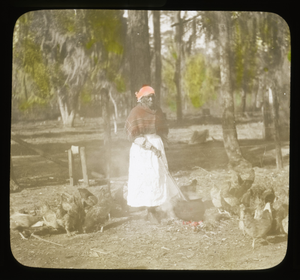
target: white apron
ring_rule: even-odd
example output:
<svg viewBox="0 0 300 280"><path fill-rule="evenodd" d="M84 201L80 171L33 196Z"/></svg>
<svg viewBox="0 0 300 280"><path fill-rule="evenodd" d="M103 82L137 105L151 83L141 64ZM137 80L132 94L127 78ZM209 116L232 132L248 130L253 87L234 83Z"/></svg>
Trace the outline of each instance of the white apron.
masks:
<svg viewBox="0 0 300 280"><path fill-rule="evenodd" d="M159 158L150 150L146 150L133 142L130 151L128 186L127 204L132 207L138 207L145 206L149 207L154 206L158 206L170 200L170 198L178 194L178 190L177 187L172 180L166 169L168 170L168 165L164 149L164 146L160 136L153 134L148 134L143 136L155 147L161 151L161 157Z"/></svg>

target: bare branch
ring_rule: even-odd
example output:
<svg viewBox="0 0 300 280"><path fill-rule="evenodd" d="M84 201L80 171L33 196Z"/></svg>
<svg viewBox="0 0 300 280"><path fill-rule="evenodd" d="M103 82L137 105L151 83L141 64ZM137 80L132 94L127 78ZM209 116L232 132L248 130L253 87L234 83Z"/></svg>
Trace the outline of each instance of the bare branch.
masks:
<svg viewBox="0 0 300 280"><path fill-rule="evenodd" d="M197 15L188 19L181 21L181 23L177 22L172 24L171 27L177 26L177 25L186 23L202 15L200 14L202 13L198 13Z"/></svg>

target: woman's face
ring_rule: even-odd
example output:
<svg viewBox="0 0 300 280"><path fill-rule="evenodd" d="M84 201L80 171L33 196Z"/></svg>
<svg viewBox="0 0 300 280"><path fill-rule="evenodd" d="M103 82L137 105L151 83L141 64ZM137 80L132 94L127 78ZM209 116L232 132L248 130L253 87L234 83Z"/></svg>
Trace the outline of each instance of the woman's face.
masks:
<svg viewBox="0 0 300 280"><path fill-rule="evenodd" d="M155 95L153 94L149 94L151 95L143 96L141 99L141 103L145 105L151 109L154 109L155 107Z"/></svg>

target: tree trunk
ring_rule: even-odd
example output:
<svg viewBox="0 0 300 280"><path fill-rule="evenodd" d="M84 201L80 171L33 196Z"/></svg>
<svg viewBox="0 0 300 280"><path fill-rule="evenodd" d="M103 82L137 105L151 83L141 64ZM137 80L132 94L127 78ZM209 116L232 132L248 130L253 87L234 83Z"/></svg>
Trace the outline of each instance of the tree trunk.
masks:
<svg viewBox="0 0 300 280"><path fill-rule="evenodd" d="M263 104L262 108L263 118L263 122L264 126L263 131L263 138L267 141L273 140L273 131L272 127L273 123L272 118L272 109L270 105L270 96L271 98L272 100L272 95L271 97L270 94L269 90L264 89L263 96Z"/></svg>
<svg viewBox="0 0 300 280"><path fill-rule="evenodd" d="M106 163L105 169L106 177L109 188L110 186L111 165L111 134L110 113L110 96L109 92L106 88L102 88L101 90L102 110L102 117L104 121L104 149L105 165Z"/></svg>
<svg viewBox="0 0 300 280"><path fill-rule="evenodd" d="M70 106L66 100L64 100L63 96L58 93L58 102L63 124L66 127L73 127L75 117L76 113L76 107L74 106ZM77 103L74 101L73 99L73 103ZM75 98L79 98L77 97L72 97ZM71 98L70 96L69 98ZM70 108L71 107L73 108Z"/></svg>
<svg viewBox="0 0 300 280"><path fill-rule="evenodd" d="M192 21L192 33L189 38L187 45L186 53L189 55L191 55L193 50L193 48L196 42L196 21L195 17Z"/></svg>
<svg viewBox="0 0 300 280"><path fill-rule="evenodd" d="M24 73L23 80L23 88L24 92L25 100L28 101L28 96L26 82L26 73Z"/></svg>
<svg viewBox="0 0 300 280"><path fill-rule="evenodd" d="M242 114L245 114L246 108L246 93L244 89L242 89L241 92L241 99L242 103L241 101L241 106Z"/></svg>
<svg viewBox="0 0 300 280"><path fill-rule="evenodd" d="M236 126L235 125L234 104L232 88L231 82L230 67L231 63L230 58L230 48L229 43L230 39L229 20L225 12L220 12L219 22L219 26L220 62L220 73L221 79L222 99L223 106L222 123L224 144L229 161L239 161L242 157L237 138Z"/></svg>
<svg viewBox="0 0 300 280"><path fill-rule="evenodd" d="M251 103L251 108L252 112L255 112L257 110L257 106L256 106L258 98L258 91L259 85L259 81L256 79L255 83L254 81L254 86L252 90Z"/></svg>
<svg viewBox="0 0 300 280"><path fill-rule="evenodd" d="M182 96L181 89L181 61L182 47L182 43L183 27L182 20L180 14L181 11L177 11L176 16L174 17L176 22L175 29L175 33L176 51L177 55L176 60L174 78L174 82L176 86L177 95L176 96L176 100L177 118L177 122L181 122L182 120L182 99L181 94Z"/></svg>
<svg viewBox="0 0 300 280"><path fill-rule="evenodd" d="M117 134L117 128L118 112L117 104L116 102L112 96L111 91L109 91L109 98L110 98L112 102L114 107L114 111L112 115L113 115L114 131L115 134Z"/></svg>
<svg viewBox="0 0 300 280"><path fill-rule="evenodd" d="M235 192L237 197L240 197L246 190L250 188L254 180L255 174L251 164L243 158L238 141L235 123L234 106L231 75L231 51L229 43L230 41L230 14L226 12L219 12L219 39L220 61L220 67L222 103L223 110L222 119L222 125L224 146L229 160L229 167L235 175L231 183L231 189ZM242 181L240 176L243 176Z"/></svg>
<svg viewBox="0 0 300 280"><path fill-rule="evenodd" d="M271 104L272 106L274 125L274 138L276 153L276 161L277 169L282 169L283 167L282 155L281 150L280 136L279 129L279 125L278 102L277 95L275 91L274 87L269 87L269 93L272 97L273 101Z"/></svg>
<svg viewBox="0 0 300 280"><path fill-rule="evenodd" d="M147 11L129 10L128 13L128 38L130 41L129 49L130 47L130 75L131 101L131 107L136 106L136 101L135 92L139 90L142 86L146 84L150 85L151 81L150 62L150 50L149 41L148 20L148 16Z"/></svg>
<svg viewBox="0 0 300 280"><path fill-rule="evenodd" d="M161 73L162 69L161 54L161 43L160 22L160 11L153 11L153 18L154 38L154 42L155 62L155 69L154 86L157 103L159 105L160 105L161 81Z"/></svg>

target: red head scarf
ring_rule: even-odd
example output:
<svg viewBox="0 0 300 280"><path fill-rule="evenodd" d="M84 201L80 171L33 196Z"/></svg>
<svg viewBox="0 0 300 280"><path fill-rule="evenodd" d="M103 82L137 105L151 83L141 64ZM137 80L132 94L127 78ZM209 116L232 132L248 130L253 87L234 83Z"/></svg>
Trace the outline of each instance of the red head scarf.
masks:
<svg viewBox="0 0 300 280"><path fill-rule="evenodd" d="M137 98L137 100L140 100L141 97L146 96L150 94L155 94L155 92L153 88L149 86L144 86L139 90L140 91L135 93L135 94Z"/></svg>

